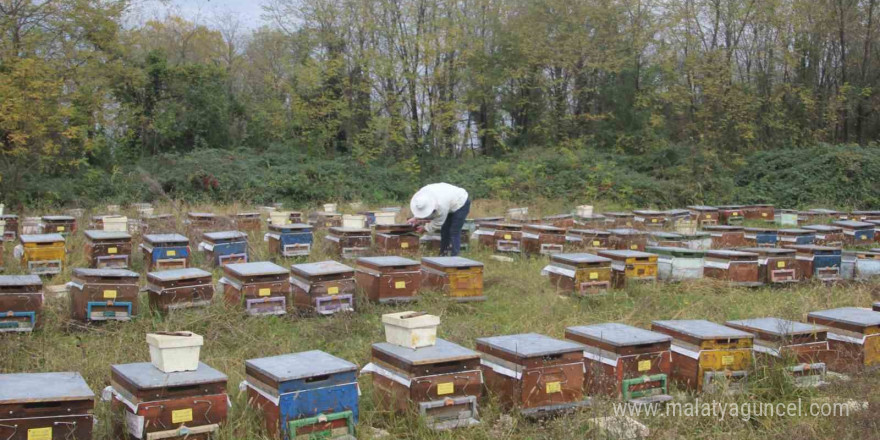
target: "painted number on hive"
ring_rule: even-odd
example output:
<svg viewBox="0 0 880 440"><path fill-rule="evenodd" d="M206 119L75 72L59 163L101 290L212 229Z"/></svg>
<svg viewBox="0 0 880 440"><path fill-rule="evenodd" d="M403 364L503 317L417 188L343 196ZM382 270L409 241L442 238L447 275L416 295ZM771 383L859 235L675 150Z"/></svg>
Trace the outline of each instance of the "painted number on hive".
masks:
<svg viewBox="0 0 880 440"><path fill-rule="evenodd" d="M561 391L561 382L550 382L546 384L546 392L547 394L560 393Z"/></svg>
<svg viewBox="0 0 880 440"><path fill-rule="evenodd" d="M28 432L27 440L52 440L52 427L47 427L45 428L39 428L29 429Z"/></svg>
<svg viewBox="0 0 880 440"><path fill-rule="evenodd" d="M445 395L452 394L454 391L454 384L453 382L450 382L446 383L441 383L437 385L437 394L440 395Z"/></svg>
<svg viewBox="0 0 880 440"><path fill-rule="evenodd" d="M191 408L186 408L188 409L184 409L172 411L172 423L182 423L189 422L193 420L193 414Z"/></svg>

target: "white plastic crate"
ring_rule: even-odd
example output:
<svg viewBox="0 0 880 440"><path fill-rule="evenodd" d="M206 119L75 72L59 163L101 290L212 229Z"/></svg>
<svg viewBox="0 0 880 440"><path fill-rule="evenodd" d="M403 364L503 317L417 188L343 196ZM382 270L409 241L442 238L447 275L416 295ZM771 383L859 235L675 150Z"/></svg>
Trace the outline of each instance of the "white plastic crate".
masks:
<svg viewBox="0 0 880 440"><path fill-rule="evenodd" d="M437 316L418 312L408 311L399 313L385 314L381 317L385 328L386 340L389 343L414 349L420 347L433 346L436 342L436 331L441 319Z"/></svg>
<svg viewBox="0 0 880 440"><path fill-rule="evenodd" d="M593 215L594 210L592 205L579 205L581 206L577 206L576 211L577 216L582 217L589 217Z"/></svg>
<svg viewBox="0 0 880 440"><path fill-rule="evenodd" d="M149 333L146 338L150 348L151 363L157 368L164 372L168 373L197 370L199 361L200 349L203 344L203 336L190 332L175 332L171 333Z"/></svg>
<svg viewBox="0 0 880 440"><path fill-rule="evenodd" d="M342 226L349 228L364 228L366 223L366 217L363 215L354 215L344 214L343 217L343 222Z"/></svg>
<svg viewBox="0 0 880 440"><path fill-rule="evenodd" d="M390 225L396 223L396 213L392 212L377 212L373 215L375 215L375 225Z"/></svg>
<svg viewBox="0 0 880 440"><path fill-rule="evenodd" d="M323 206L324 212L329 213L336 213L337 211L337 204L335 203L330 203L328 204L324 204Z"/></svg>

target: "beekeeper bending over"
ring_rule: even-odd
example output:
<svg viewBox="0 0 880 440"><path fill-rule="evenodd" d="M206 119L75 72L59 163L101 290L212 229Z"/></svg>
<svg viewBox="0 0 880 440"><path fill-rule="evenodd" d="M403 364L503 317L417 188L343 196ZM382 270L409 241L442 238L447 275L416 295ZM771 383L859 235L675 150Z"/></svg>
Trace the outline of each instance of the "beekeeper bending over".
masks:
<svg viewBox="0 0 880 440"><path fill-rule="evenodd" d="M410 207L414 217L407 222L418 225L418 232L426 231L430 233L435 233L439 230L441 235L440 254L444 256L449 255L451 246L451 256L459 256L461 244L461 231L470 210L470 203L469 196L466 190L446 183L438 183L428 185L420 189L411 199Z"/></svg>

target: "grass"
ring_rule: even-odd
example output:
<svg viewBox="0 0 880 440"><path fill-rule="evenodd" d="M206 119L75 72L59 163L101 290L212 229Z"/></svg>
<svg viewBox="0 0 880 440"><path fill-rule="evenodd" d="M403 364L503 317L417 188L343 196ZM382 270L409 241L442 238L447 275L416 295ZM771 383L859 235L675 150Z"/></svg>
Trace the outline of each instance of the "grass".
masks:
<svg viewBox="0 0 880 440"><path fill-rule="evenodd" d="M439 336L471 348L478 337L534 331L561 338L566 326L615 321L647 328L652 320L695 318L721 322L731 319L772 316L802 321L808 311L841 306L868 306L880 297L874 284L821 285L810 284L784 289L740 289L707 280L684 283L633 286L597 299L581 300L560 296L540 272L546 261L539 258L521 258L510 264L490 260L488 251L475 249L464 256L485 262L486 303L451 303L437 292L425 292L417 306L379 306L358 301L356 313L325 318L290 315L282 317L250 317L218 300L208 309L182 311L165 317L150 313L143 299L141 316L131 322L84 326L70 324L67 299L48 297L43 330L30 334L0 336L0 372L80 371L97 395L109 384L111 364L149 361L145 333L153 331L190 330L205 336L201 359L229 376L228 388L233 405L219 439L265 439L259 415L247 407L246 396L236 387L244 378L244 360L318 348L363 366L370 360L370 344L384 339L380 314L416 308L442 317ZM795 389L778 369L758 364L747 395L700 396L701 401L713 398L726 403L814 401L851 399L870 402L870 409L842 418L784 417L726 418L723 422L713 417L639 417L651 430L653 439L752 439L756 438L839 439L877 439L880 427L875 414L880 401L880 373L868 373L816 390ZM396 415L375 407L369 376L361 378L361 416L359 438L372 438L370 426L390 432L390 438L461 439L539 439L606 438L587 421L592 417L610 415L610 402L600 401L594 408L541 422L529 422L501 408L490 396L481 406L481 426L437 434L425 428L413 414ZM69 239L69 265L63 274L46 281L47 285L67 282L72 267L83 266L83 238L80 233ZM115 417L106 403L98 401L95 440L111 439ZM270 259L262 236L251 236L251 261ZM474 216L502 212L503 205L496 203L475 203ZM21 273L17 263L11 260L11 244L6 244L6 273ZM327 259L327 255L318 248L308 261ZM140 254L135 253L133 271L143 270ZM697 396L677 391L676 398L691 401ZM283 266L304 260L277 261ZM194 263L202 264L200 255Z"/></svg>

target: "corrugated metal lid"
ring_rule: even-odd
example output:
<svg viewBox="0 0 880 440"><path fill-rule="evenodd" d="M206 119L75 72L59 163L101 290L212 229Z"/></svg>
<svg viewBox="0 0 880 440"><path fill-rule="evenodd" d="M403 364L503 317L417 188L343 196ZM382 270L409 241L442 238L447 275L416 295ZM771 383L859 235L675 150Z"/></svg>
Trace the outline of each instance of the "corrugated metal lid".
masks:
<svg viewBox="0 0 880 440"><path fill-rule="evenodd" d="M668 246L646 246L646 252L653 253L660 255L669 255L674 256L700 258L706 255L706 251L702 250L683 248Z"/></svg>
<svg viewBox="0 0 880 440"><path fill-rule="evenodd" d="M76 268L73 272L73 276L92 277L103 277L126 278L138 278L141 276L136 272L123 269L102 269L80 268Z"/></svg>
<svg viewBox="0 0 880 440"><path fill-rule="evenodd" d="M645 233L641 231L635 229L627 228L618 228L616 229L610 229L607 231L614 235L644 235Z"/></svg>
<svg viewBox="0 0 880 440"><path fill-rule="evenodd" d="M478 358L480 354L475 351L437 337L435 345L413 349L385 342L378 343L374 343L372 347L377 350L411 365L417 365L430 364L454 360L458 360Z"/></svg>
<svg viewBox="0 0 880 440"><path fill-rule="evenodd" d="M419 262L414 260L397 256L381 256L377 257L361 257L357 259L357 263L366 263L381 267L394 266L402 266L419 265Z"/></svg>
<svg viewBox="0 0 880 440"><path fill-rule="evenodd" d="M529 225L524 225L524 229L538 230L543 231L562 233L565 231L564 229L550 225L534 224L527 224Z"/></svg>
<svg viewBox="0 0 880 440"><path fill-rule="evenodd" d="M841 232L843 227L838 226L828 225L806 225L801 228L813 231L832 232Z"/></svg>
<svg viewBox="0 0 880 440"><path fill-rule="evenodd" d="M250 262L248 263L242 263L228 264L224 266L224 270L240 276L250 276L269 275L288 274L290 270L271 262Z"/></svg>
<svg viewBox="0 0 880 440"><path fill-rule="evenodd" d="M807 316L826 319L832 321L859 326L880 326L880 312L876 312L866 308L846 307L812 312Z"/></svg>
<svg viewBox="0 0 880 440"><path fill-rule="evenodd" d="M189 217L200 218L212 218L216 217L216 214L203 212L190 212L187 214Z"/></svg>
<svg viewBox="0 0 880 440"><path fill-rule="evenodd" d="M757 258L759 255L755 253L733 250L710 250L706 252L706 256L713 257L752 257Z"/></svg>
<svg viewBox="0 0 880 440"><path fill-rule="evenodd" d="M228 381L226 375L199 361L198 370L172 373L165 373L149 362L111 365L111 369L130 382L139 390L145 390L159 388L193 385Z"/></svg>
<svg viewBox="0 0 880 440"><path fill-rule="evenodd" d="M143 236L145 241L153 244L170 243L178 243L189 242L188 238L180 234L174 233L168 234L148 234Z"/></svg>
<svg viewBox="0 0 880 440"><path fill-rule="evenodd" d="M692 206L688 206L688 208L693 210L700 211L717 211L718 209L717 207L705 205L690 205Z"/></svg>
<svg viewBox="0 0 880 440"><path fill-rule="evenodd" d="M421 262L428 262L428 263L443 267L484 267L483 263L465 258L456 256L457 257L423 257Z"/></svg>
<svg viewBox="0 0 880 440"><path fill-rule="evenodd" d="M584 350L585 346L581 344L559 339L552 338L547 336L535 333L520 334L481 338L476 339L477 343L485 344L492 348L518 356L525 357L530 357L560 354Z"/></svg>
<svg viewBox="0 0 880 440"><path fill-rule="evenodd" d="M793 255L797 252L793 249L781 248L759 247L755 247L751 248L745 248L739 249L744 252L754 253L760 255Z"/></svg>
<svg viewBox="0 0 880 440"><path fill-rule="evenodd" d="M608 256L626 258L644 258L648 257L655 256L654 254L638 251L630 250L603 250L599 252L603 256Z"/></svg>
<svg viewBox="0 0 880 440"><path fill-rule="evenodd" d="M611 260L607 258L587 253L567 253L563 254L552 254L550 257L551 261L556 261L571 264L579 264L602 263L610 262Z"/></svg>
<svg viewBox="0 0 880 440"><path fill-rule="evenodd" d="M327 261L301 264L295 264L291 266L291 271L305 274L309 276L331 275L352 272L356 269L332 260Z"/></svg>
<svg viewBox="0 0 880 440"><path fill-rule="evenodd" d="M63 236L54 232L53 234L45 234L23 235L19 236L21 243L45 243L64 242L65 240Z"/></svg>
<svg viewBox="0 0 880 440"><path fill-rule="evenodd" d="M32 402L44 402L94 399L95 395L80 374L76 372L58 372L54 373L28 373L0 374L0 404L18 403L23 401Z"/></svg>
<svg viewBox="0 0 880 440"><path fill-rule="evenodd" d="M357 365L319 350L313 350L304 352L254 359L246 360L246 366L256 370L278 382L282 382L311 377L352 371L356 371Z"/></svg>
<svg viewBox="0 0 880 440"><path fill-rule="evenodd" d="M658 343L671 341L672 337L664 334L620 323L604 323L592 325L567 327L567 331L576 335L594 340L605 342L616 347L623 347L637 345Z"/></svg>
<svg viewBox="0 0 880 440"><path fill-rule="evenodd" d="M286 224L282 225L270 224L268 228L271 230L279 231L302 230L309 230L314 229L312 225L301 223L294 223L290 224Z"/></svg>
<svg viewBox="0 0 880 440"><path fill-rule="evenodd" d="M727 321L727 324L749 329L781 337L805 334L811 334L828 330L826 327L805 323L798 322L774 317L759 318Z"/></svg>
<svg viewBox="0 0 880 440"><path fill-rule="evenodd" d="M213 275L211 273L197 268L187 268L183 269L178 269L154 272L149 272L148 277L163 281L171 281L195 278L200 278Z"/></svg>
<svg viewBox="0 0 880 440"><path fill-rule="evenodd" d="M802 234L804 235L809 234L813 234L816 232L814 231L805 229L795 228L788 228L786 229L781 229L777 231L777 233L786 234L795 234L793 235Z"/></svg>
<svg viewBox="0 0 880 440"><path fill-rule="evenodd" d="M35 275L0 275L0 286L8 287L23 286L33 286L37 285L42 286L42 281L39 276Z"/></svg>
<svg viewBox="0 0 880 440"><path fill-rule="evenodd" d="M91 230L84 231L84 235L88 238L92 240L112 240L131 239L131 235L125 232L117 231Z"/></svg>
<svg viewBox="0 0 880 440"><path fill-rule="evenodd" d="M246 238L248 234L238 231L221 231L219 232L207 232L203 234L203 237L209 240L215 241L220 240L226 240Z"/></svg>
<svg viewBox="0 0 880 440"><path fill-rule="evenodd" d="M66 215L47 215L42 217L43 220L50 221L62 221L66 222L75 221L75 217Z"/></svg>
<svg viewBox="0 0 880 440"><path fill-rule="evenodd" d="M856 229L861 228L870 229L874 227L874 224L866 222L849 220L842 220L840 221L836 221L832 224L847 228L852 228Z"/></svg>
<svg viewBox="0 0 880 440"><path fill-rule="evenodd" d="M705 320L661 320L659 321L652 321L654 325L668 329L689 336L702 339L732 339L753 338L753 334Z"/></svg>

